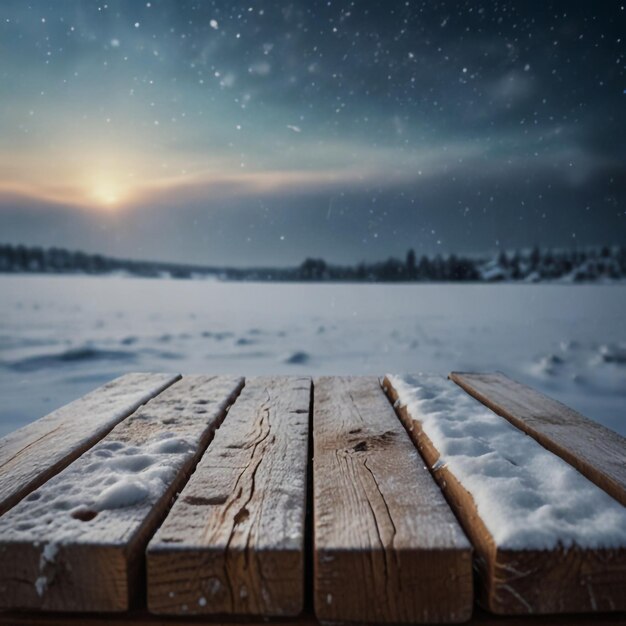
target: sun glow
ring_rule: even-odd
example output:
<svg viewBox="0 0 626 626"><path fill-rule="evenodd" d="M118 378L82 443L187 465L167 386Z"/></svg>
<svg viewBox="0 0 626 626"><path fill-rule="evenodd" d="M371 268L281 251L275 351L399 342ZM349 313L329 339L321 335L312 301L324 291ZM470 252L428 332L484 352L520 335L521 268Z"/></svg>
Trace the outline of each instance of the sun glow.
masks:
<svg viewBox="0 0 626 626"><path fill-rule="evenodd" d="M108 208L113 208L120 205L127 196L126 190L121 185L115 181L107 179L99 180L94 184L90 195L92 199L97 205Z"/></svg>
<svg viewBox="0 0 626 626"><path fill-rule="evenodd" d="M64 150L53 155L42 151L36 157L15 155L7 156L0 151L0 203L3 197L21 196L101 214L120 215L142 205L203 201L207 198L246 196L292 190L337 188L349 183L361 185L377 176L397 180L402 176L396 158L391 172L381 166L381 172L371 166L372 156L362 149L366 157L363 162L351 163L349 167L295 169L278 162L264 168L241 170L233 160L220 154L208 159L192 158L183 153L174 155L164 163L159 153L146 147L121 150L94 140L89 152L83 144L69 143ZM406 168L409 177L413 169L410 162ZM9 174L3 176L3 169Z"/></svg>

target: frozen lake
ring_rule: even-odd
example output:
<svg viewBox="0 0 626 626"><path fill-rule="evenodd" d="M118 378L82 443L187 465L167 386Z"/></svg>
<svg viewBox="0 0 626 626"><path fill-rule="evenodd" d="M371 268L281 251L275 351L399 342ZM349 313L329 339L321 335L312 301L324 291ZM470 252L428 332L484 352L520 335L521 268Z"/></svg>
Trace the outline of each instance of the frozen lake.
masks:
<svg viewBox="0 0 626 626"><path fill-rule="evenodd" d="M120 374L129 371L172 371L184 373L291 374L383 374L387 372L429 372L446 374L452 370L498 370L539 389L626 435L626 287L605 285L438 285L432 284L386 285L225 283L221 282L157 280L115 277L0 275L0 436L39 417Z"/></svg>

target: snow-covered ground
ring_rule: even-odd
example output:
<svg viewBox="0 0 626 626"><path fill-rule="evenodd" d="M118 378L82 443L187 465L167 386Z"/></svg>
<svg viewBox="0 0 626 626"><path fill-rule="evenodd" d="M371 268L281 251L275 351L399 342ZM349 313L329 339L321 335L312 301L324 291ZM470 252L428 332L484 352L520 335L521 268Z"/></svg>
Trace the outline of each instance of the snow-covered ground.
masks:
<svg viewBox="0 0 626 626"><path fill-rule="evenodd" d="M388 372L425 372L445 374L452 370L501 371L539 389L621 433L626 435L626 287L617 285L421 284L394 285L241 283L159 280L113 277L0 275L0 436L23 425L72 400L113 377L128 371L173 371L185 373L288 374L384 374Z"/></svg>

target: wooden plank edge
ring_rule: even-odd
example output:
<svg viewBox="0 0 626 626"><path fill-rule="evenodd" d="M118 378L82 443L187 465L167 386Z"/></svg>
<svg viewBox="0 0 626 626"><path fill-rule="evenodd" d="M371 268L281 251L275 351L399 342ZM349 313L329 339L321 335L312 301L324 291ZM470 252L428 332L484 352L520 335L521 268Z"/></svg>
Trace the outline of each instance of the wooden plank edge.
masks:
<svg viewBox="0 0 626 626"><path fill-rule="evenodd" d="M477 375L476 373L460 372L451 372L447 377L473 397L495 413L506 419L513 425L534 439L545 448L568 463L601 489L626 507L626 487L598 468L592 463L581 458L569 449L549 437L538 431L523 420L518 418L512 413L504 408L484 394L477 390L465 377ZM536 393L547 398L551 401L563 405L567 410L572 410L564 404L512 379L500 372L496 372L495 376L502 376L512 383L531 390ZM596 422L579 414L583 418L597 426L602 426ZM626 448L623 453L626 459Z"/></svg>

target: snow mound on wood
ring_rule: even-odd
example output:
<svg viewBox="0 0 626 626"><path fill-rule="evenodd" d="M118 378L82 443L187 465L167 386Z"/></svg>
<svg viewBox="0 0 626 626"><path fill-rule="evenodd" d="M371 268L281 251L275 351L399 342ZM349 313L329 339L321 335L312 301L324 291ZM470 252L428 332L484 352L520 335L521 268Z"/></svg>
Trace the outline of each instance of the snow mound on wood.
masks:
<svg viewBox="0 0 626 626"><path fill-rule="evenodd" d="M60 544L80 538L96 542L105 540L112 525L134 517L141 519L145 514L145 506L156 502L167 491L180 467L188 461L194 450L194 445L171 432L162 432L151 441L140 445L133 445L121 440L107 438L83 455L78 463L74 463L28 496L0 519L0 541L11 540L39 541L43 538Z"/></svg>
<svg viewBox="0 0 626 626"><path fill-rule="evenodd" d="M436 471L445 465L473 497L480 516L499 547L510 549L554 549L559 547L610 548L626 546L626 509L567 463L544 448L537 442L485 407L454 384L439 376L410 376L388 375L388 379L399 395L398 404L405 407L441 455L432 470Z"/></svg>

